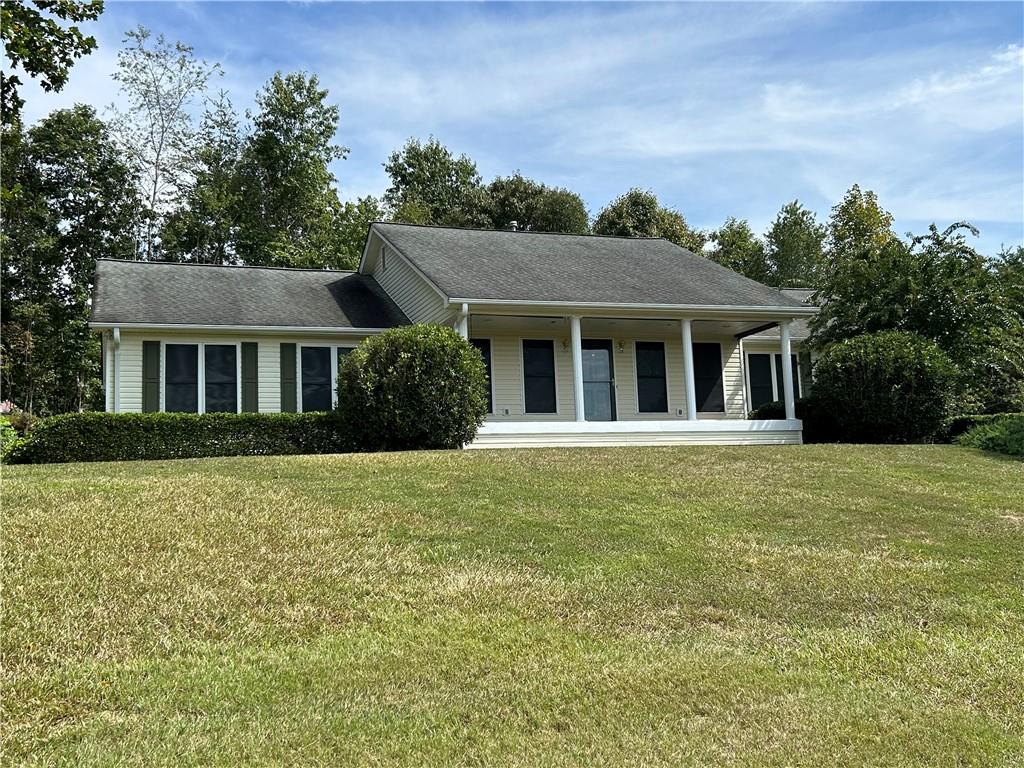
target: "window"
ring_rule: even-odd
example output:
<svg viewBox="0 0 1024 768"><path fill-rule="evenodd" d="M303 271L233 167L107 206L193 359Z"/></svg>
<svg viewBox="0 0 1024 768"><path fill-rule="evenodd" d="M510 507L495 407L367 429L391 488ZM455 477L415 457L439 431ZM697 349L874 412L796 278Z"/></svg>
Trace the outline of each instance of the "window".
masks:
<svg viewBox="0 0 1024 768"><path fill-rule="evenodd" d="M165 377L164 410L168 412L198 412L198 344L165 344Z"/></svg>
<svg viewBox="0 0 1024 768"><path fill-rule="evenodd" d="M522 340L525 413L557 413L556 396L554 350L554 343L550 340Z"/></svg>
<svg viewBox="0 0 1024 768"><path fill-rule="evenodd" d="M693 343L692 347L693 351L695 386L696 402L698 412L724 412L723 375L723 367L720 343Z"/></svg>
<svg viewBox="0 0 1024 768"><path fill-rule="evenodd" d="M747 358L747 366L750 389L750 407L754 409L771 402L782 400L784 389L782 377L782 359L781 354L762 353L748 353ZM791 355L791 361L793 376L794 397L799 398L800 394L799 368L796 355Z"/></svg>
<svg viewBox="0 0 1024 768"><path fill-rule="evenodd" d="M644 342L635 342L638 412L643 413L668 413L665 355L665 347L663 342Z"/></svg>
<svg viewBox="0 0 1024 768"><path fill-rule="evenodd" d="M491 356L491 343L490 339L470 339L470 343L479 350L484 360L486 369L488 390L488 413L494 413L493 402L492 367Z"/></svg>
<svg viewBox="0 0 1024 768"><path fill-rule="evenodd" d="M204 352L205 413L221 412L238 412L237 349L235 345L205 344Z"/></svg>
<svg viewBox="0 0 1024 768"><path fill-rule="evenodd" d="M333 380L331 360L331 347L301 346L300 376L301 392L301 408L302 412L329 411L333 406Z"/></svg>
<svg viewBox="0 0 1024 768"><path fill-rule="evenodd" d="M775 368L776 384L777 384L776 395L776 400L782 400L784 391L783 380L782 357L780 352L773 355ZM790 354L791 362L794 397L797 398L801 397L800 390L799 374L797 358L795 354Z"/></svg>

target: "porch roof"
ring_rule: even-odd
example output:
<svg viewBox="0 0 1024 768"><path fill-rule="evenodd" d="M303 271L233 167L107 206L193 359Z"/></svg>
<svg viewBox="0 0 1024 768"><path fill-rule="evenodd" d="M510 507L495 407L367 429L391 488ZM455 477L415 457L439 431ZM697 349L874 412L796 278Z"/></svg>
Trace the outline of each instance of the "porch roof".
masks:
<svg viewBox="0 0 1024 768"><path fill-rule="evenodd" d="M807 310L803 303L775 289L756 282L661 238L635 238L435 227L392 223L374 223L371 228L419 269L451 301L499 302L726 307Z"/></svg>

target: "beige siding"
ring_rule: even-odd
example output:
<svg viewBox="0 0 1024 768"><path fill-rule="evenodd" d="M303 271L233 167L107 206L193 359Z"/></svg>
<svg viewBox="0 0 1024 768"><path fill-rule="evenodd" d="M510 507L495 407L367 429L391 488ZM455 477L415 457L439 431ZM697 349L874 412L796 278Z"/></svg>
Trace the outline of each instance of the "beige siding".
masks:
<svg viewBox="0 0 1024 768"><path fill-rule="evenodd" d="M574 419L575 415L571 353L563 343L563 339L540 333L517 335L495 335L483 338L491 338L492 368L495 412L489 419L496 420L555 420ZM552 339L554 348L557 407L557 414L525 414L522 367L522 342L523 338L534 339Z"/></svg>
<svg viewBox="0 0 1024 768"><path fill-rule="evenodd" d="M386 250L383 258L376 257L370 267L370 273L403 311L413 323L446 323L454 313L435 289L422 278L402 256L387 246L370 245L373 247L382 247Z"/></svg>
<svg viewBox="0 0 1024 768"><path fill-rule="evenodd" d="M280 343L295 343L299 345L348 347L357 345L362 337L342 336L259 335L255 336L242 334L178 333L161 331L152 333L142 332L121 332L120 375L120 411L125 412L142 412L142 343L147 340L162 341L166 343L221 343L254 342L258 343L258 407L260 412L280 412ZM111 365L110 379L113 392L113 371ZM108 408L113 409L113 403L108 399Z"/></svg>

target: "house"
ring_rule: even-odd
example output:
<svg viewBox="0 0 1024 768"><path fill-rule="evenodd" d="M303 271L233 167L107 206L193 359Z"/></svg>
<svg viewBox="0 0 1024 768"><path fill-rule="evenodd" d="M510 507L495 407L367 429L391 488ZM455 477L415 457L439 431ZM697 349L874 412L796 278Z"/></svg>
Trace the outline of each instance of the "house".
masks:
<svg viewBox="0 0 1024 768"><path fill-rule="evenodd" d="M490 375L490 412L472 447L504 446L713 443L800 443L801 425L794 412L794 396L807 372L801 368L795 333L815 311L803 297L761 285L663 239L603 237L375 223L370 226L359 268L352 272L101 260L97 267L91 324L101 334L107 411L269 412L325 410L335 405L338 361L364 338L406 323L434 323L453 327L481 351ZM747 420L751 405L767 399L769 390L787 404L785 420Z"/></svg>

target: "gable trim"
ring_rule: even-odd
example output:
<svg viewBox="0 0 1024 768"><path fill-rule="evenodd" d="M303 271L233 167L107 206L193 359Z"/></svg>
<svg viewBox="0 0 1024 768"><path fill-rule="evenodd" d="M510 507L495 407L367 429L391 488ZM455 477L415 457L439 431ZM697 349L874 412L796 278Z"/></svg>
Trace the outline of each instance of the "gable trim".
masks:
<svg viewBox="0 0 1024 768"><path fill-rule="evenodd" d="M419 268L410 257L397 247L385 236L371 224L370 233L374 233L382 240L384 244L392 249L422 280L428 284L447 305L454 302L439 287L436 283ZM364 245L364 251L357 271L362 274L366 274L363 270L365 265L365 261L368 251L370 238L368 233L367 239Z"/></svg>

